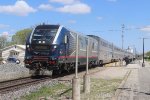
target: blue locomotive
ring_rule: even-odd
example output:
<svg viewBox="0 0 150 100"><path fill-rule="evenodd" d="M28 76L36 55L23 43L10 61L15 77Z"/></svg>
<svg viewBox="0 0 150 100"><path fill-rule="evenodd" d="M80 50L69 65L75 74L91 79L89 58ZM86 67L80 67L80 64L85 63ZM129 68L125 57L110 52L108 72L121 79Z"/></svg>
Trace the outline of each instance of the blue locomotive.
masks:
<svg viewBox="0 0 150 100"><path fill-rule="evenodd" d="M42 24L44 25L39 25L34 28L32 32L28 38L26 42L25 61L25 65L29 70L31 75L43 75L48 72L49 74L56 73L54 74L59 74L64 70L69 72L71 70L75 69L75 59L77 34L79 35L78 39L79 43L78 46L79 48L78 61L79 66L86 65L86 53L87 41L88 39L89 50L88 55L89 53L89 64L90 66L95 65L106 63L113 61L120 60L118 59L123 59L125 55L132 56L132 54L130 54L119 48L118 48L111 43L97 36L91 35L86 36L76 32L70 30L60 25L48 25Z"/></svg>

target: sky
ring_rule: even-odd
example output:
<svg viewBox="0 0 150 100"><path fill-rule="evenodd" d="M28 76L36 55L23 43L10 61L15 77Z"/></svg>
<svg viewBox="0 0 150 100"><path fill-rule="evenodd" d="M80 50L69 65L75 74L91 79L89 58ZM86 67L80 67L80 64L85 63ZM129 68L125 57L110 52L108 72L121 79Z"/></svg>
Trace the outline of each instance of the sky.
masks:
<svg viewBox="0 0 150 100"><path fill-rule="evenodd" d="M150 13L149 9L150 9L149 3L150 5L150 0L0 0L0 35L6 35L10 37L18 31L22 29L33 27L37 25L42 23L55 24L59 24L64 26L74 31L82 33L86 35L90 34L94 35L99 36L108 41L121 48L122 48L122 39L121 37L122 33L122 29L123 31L124 39L123 48L126 49L129 47L132 48L136 48L136 52L142 53L142 38L150 38ZM145 51L149 51L150 49L150 39L145 39ZM124 25L124 28L121 27Z"/></svg>

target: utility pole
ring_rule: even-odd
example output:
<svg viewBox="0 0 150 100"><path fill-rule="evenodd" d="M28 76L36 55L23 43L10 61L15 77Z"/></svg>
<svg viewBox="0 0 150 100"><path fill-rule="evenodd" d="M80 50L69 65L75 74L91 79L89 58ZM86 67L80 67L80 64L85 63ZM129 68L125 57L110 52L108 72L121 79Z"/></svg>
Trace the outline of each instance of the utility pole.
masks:
<svg viewBox="0 0 150 100"><path fill-rule="evenodd" d="M124 29L125 27L123 23L122 26L122 36L121 34L122 40L122 51L124 48ZM122 67L123 63L123 59L122 58L120 64Z"/></svg>
<svg viewBox="0 0 150 100"><path fill-rule="evenodd" d="M123 23L122 28L122 36L121 34L122 40L122 49L124 49L124 31L125 25Z"/></svg>

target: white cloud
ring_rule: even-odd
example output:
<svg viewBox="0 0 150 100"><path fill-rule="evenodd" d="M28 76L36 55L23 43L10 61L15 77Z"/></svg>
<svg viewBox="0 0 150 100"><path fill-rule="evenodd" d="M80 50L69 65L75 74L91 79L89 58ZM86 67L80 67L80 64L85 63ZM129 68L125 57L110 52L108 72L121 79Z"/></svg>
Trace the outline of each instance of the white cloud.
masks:
<svg viewBox="0 0 150 100"><path fill-rule="evenodd" d="M99 16L98 15L97 20L102 20L104 18Z"/></svg>
<svg viewBox="0 0 150 100"><path fill-rule="evenodd" d="M91 8L87 5L82 3L76 3L78 4L66 5L62 6L64 7L57 8L57 11L65 13L78 14L83 14L90 13L91 12Z"/></svg>
<svg viewBox="0 0 150 100"><path fill-rule="evenodd" d="M25 1L19 0L20 1L15 1L17 2L13 5L0 6L0 13L4 13L17 15L22 16L26 16L30 13L36 12L36 9L33 8L28 5Z"/></svg>
<svg viewBox="0 0 150 100"><path fill-rule="evenodd" d="M150 32L150 26L146 26L142 28L140 28L141 31Z"/></svg>
<svg viewBox="0 0 150 100"><path fill-rule="evenodd" d="M7 28L9 27L9 25L1 24L0 25L0 29Z"/></svg>
<svg viewBox="0 0 150 100"><path fill-rule="evenodd" d="M76 20L69 20L68 22L71 24L75 24L76 22Z"/></svg>
<svg viewBox="0 0 150 100"><path fill-rule="evenodd" d="M52 10L54 8L49 4L42 4L37 8L44 10Z"/></svg>
<svg viewBox="0 0 150 100"><path fill-rule="evenodd" d="M79 0L49 0L50 2L54 2L64 4L72 4L76 2L79 2Z"/></svg>

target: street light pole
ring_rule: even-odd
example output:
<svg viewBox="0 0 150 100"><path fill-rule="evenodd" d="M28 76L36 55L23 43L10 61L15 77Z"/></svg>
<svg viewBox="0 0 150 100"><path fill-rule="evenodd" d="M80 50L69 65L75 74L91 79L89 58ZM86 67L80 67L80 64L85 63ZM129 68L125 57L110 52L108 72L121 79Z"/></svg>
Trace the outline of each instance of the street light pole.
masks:
<svg viewBox="0 0 150 100"><path fill-rule="evenodd" d="M143 60L142 67L145 67L144 58L144 40L146 39L150 39L148 38L142 38L143 40Z"/></svg>
<svg viewBox="0 0 150 100"><path fill-rule="evenodd" d="M143 38L143 60L142 67L145 67L144 58L144 39L146 38Z"/></svg>

